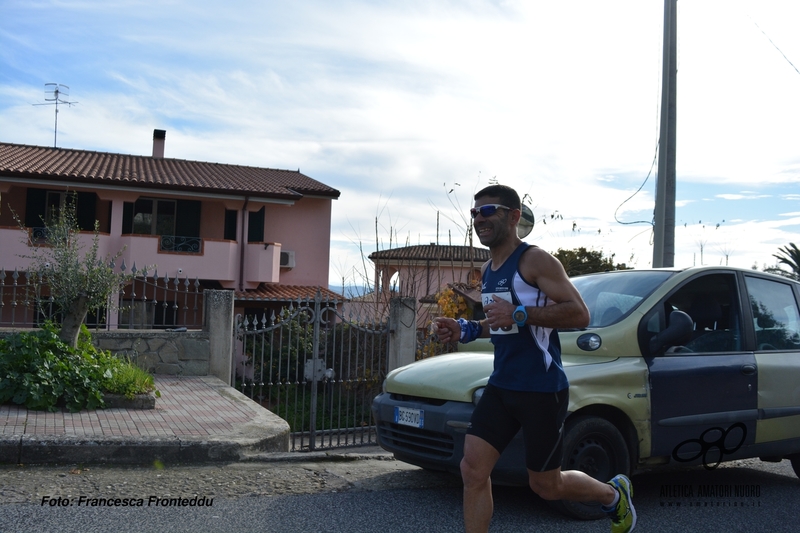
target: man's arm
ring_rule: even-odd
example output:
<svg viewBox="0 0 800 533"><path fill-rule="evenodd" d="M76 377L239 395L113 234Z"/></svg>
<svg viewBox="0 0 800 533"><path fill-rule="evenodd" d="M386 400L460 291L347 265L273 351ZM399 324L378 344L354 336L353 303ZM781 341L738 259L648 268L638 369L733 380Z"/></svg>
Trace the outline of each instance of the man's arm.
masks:
<svg viewBox="0 0 800 533"><path fill-rule="evenodd" d="M446 317L438 317L433 320L433 325L440 342L445 343L459 341L461 337L461 326L457 320ZM486 338L490 337L489 325L487 319L472 321L478 324L480 332L477 338ZM481 266L481 278L489 263L488 261Z"/></svg>
<svg viewBox="0 0 800 533"><path fill-rule="evenodd" d="M433 322L437 336L442 343L454 342L460 340L462 331L461 326L457 320L446 317L436 317ZM486 319L479 321L471 321L477 323L480 330L479 338L485 338L490 336L489 327Z"/></svg>
<svg viewBox="0 0 800 533"><path fill-rule="evenodd" d="M537 247L531 247L521 257L519 267L520 273L527 282L536 284L555 304L542 307L526 307L528 318L525 324L554 328L583 328L589 324L590 314L580 294L569 279L561 263L552 255ZM512 314L516 307L511 303L496 297L493 302L484 307L489 325L493 328L502 328L514 324Z"/></svg>

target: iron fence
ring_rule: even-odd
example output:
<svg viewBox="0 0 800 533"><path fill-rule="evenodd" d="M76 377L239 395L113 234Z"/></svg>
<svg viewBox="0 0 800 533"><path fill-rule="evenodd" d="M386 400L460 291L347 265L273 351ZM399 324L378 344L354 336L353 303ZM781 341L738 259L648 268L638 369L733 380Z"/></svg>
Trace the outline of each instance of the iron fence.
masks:
<svg viewBox="0 0 800 533"><path fill-rule="evenodd" d="M324 300L318 292L314 299L296 300L279 312L259 317L238 317L235 331L236 355L236 386L246 395L285 419L291 427L291 451L301 451L373 444L377 442L371 415L371 401L379 391L387 370L388 324L363 322L342 316L340 301Z"/></svg>
<svg viewBox="0 0 800 533"><path fill-rule="evenodd" d="M128 329L201 328L203 323L202 287L198 279L190 281L188 277L180 278L167 275L160 276L156 269L151 273L147 269L137 270L135 264L131 270L132 279L116 297L117 305L99 307L90 310L85 320L86 326L93 330ZM0 327L25 328L37 327L47 320L59 322L61 318L55 306L54 300L46 284L34 284L28 272L15 270L10 272L0 268ZM124 273L127 269L124 263L119 268Z"/></svg>
<svg viewBox="0 0 800 533"><path fill-rule="evenodd" d="M155 269L151 276L147 268L138 271L134 263L131 272L133 278L120 295L120 305L119 326L132 329L175 328L181 327L196 328L202 327L202 287L197 277L192 283L187 276L182 279L177 276L171 277L166 273L162 278ZM125 270L124 261L121 270Z"/></svg>

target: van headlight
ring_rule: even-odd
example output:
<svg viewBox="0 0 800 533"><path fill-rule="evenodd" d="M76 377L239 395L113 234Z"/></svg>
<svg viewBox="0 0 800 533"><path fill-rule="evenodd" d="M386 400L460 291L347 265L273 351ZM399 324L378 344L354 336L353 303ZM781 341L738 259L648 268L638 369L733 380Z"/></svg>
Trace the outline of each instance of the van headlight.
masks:
<svg viewBox="0 0 800 533"><path fill-rule="evenodd" d="M472 399L473 404L476 406L480 400L485 390L485 387L480 387L473 392Z"/></svg>

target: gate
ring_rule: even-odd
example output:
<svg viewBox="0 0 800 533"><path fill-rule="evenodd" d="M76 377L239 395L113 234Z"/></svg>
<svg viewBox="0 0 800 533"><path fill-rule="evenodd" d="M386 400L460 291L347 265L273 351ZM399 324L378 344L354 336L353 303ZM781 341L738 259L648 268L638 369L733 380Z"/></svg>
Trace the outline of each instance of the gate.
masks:
<svg viewBox="0 0 800 533"><path fill-rule="evenodd" d="M318 291L314 299L296 300L277 314L249 317L237 315L234 334L236 385L245 394L288 422L291 429L291 451L310 451L328 448L377 444L371 413L372 399L379 393L387 370L388 322L366 323L353 318L346 319L341 312L342 300L324 300Z"/></svg>

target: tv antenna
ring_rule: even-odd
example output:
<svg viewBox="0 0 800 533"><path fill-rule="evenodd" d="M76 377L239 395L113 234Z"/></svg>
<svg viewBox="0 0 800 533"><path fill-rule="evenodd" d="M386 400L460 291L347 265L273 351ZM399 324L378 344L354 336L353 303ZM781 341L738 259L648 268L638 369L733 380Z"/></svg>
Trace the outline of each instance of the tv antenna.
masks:
<svg viewBox="0 0 800 533"><path fill-rule="evenodd" d="M32 104L36 106L43 105L55 105L55 111L54 142L54 148L57 147L57 139L58 105L63 104L69 106L79 103L68 101L69 93L69 87L63 84L51 83L45 83L45 103L41 104Z"/></svg>

